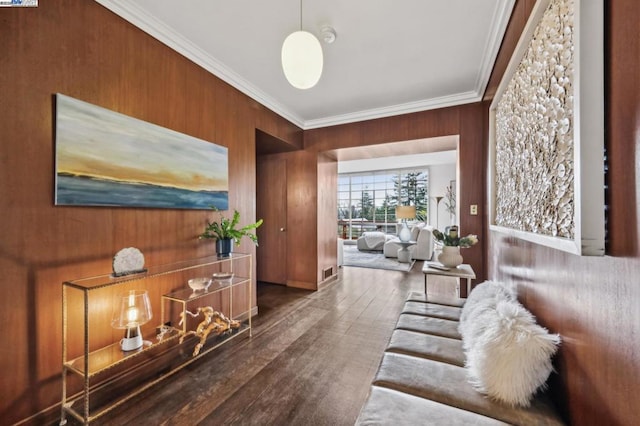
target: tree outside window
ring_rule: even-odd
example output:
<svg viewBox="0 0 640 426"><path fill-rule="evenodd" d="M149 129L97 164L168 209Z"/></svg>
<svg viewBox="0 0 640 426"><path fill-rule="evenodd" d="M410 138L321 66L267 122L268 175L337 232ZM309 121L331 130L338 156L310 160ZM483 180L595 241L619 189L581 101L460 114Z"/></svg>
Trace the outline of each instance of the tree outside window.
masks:
<svg viewBox="0 0 640 426"><path fill-rule="evenodd" d="M378 229L384 231L395 232L395 208L399 205L416 205L417 219L423 221L427 221L429 204L428 189L428 169L413 169L411 170L389 170L366 173L342 174L338 176L338 234L346 238L357 238L361 232Z"/></svg>

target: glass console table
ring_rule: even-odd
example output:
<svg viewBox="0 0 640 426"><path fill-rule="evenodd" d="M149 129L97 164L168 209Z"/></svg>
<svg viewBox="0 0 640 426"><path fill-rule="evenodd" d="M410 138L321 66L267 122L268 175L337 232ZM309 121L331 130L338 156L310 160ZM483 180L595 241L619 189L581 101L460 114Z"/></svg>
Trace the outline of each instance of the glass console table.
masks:
<svg viewBox="0 0 640 426"><path fill-rule="evenodd" d="M212 256L148 268L147 272L116 277L106 275L63 282L62 288L62 327L63 345L61 426L66 424L68 414L86 425L104 415L131 398L232 339L242 335L251 336L252 281L252 258L251 254L233 253L228 257ZM154 315L149 324L142 326L143 346L131 351L123 351L119 343L122 330L110 330L115 296L134 289L148 290L152 305L160 307L160 316ZM201 343L202 334L197 334L198 327L206 322L199 313L204 307L211 308L240 324L220 334L212 333L205 337L201 349L194 356L194 348ZM228 273L232 278L216 280L205 290L194 291L187 286L187 279L197 277L212 277L214 273ZM157 287L173 289L161 295Z"/></svg>

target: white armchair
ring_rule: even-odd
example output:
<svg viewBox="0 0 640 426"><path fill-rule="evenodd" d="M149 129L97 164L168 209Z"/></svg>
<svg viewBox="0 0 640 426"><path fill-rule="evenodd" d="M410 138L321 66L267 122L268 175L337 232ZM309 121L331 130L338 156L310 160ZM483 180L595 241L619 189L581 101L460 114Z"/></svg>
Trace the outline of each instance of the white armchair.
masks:
<svg viewBox="0 0 640 426"><path fill-rule="evenodd" d="M433 255L434 247L433 227L422 223L414 225L411 229L411 240L417 242L416 244L408 248L411 253L412 259L421 260L431 260ZM401 246L395 243L400 241L396 236L384 243L383 252L386 257L397 258L397 253Z"/></svg>

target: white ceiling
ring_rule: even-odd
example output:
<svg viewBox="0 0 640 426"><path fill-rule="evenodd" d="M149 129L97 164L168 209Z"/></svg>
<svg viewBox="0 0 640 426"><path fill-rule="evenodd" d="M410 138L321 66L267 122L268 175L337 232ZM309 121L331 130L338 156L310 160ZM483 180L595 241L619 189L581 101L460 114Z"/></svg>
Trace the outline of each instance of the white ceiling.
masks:
<svg viewBox="0 0 640 426"><path fill-rule="evenodd" d="M288 84L280 66L280 49L286 36L300 27L300 1L294 0L95 0L252 98L304 129L308 129L479 101L483 94L515 0L307 0L302 3L303 28L319 37L322 25L331 25L338 34L334 44L322 44L324 53L324 73L316 87L299 91Z"/></svg>

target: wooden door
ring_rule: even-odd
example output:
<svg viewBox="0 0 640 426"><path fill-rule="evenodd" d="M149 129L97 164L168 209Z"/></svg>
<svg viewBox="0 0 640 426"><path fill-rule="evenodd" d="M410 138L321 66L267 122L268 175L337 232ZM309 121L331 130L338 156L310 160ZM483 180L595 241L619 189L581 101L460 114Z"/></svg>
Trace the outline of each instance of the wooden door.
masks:
<svg viewBox="0 0 640 426"><path fill-rule="evenodd" d="M266 282L287 285L287 246L286 242L287 226L287 196L286 159L275 155L257 156L256 187L257 191L256 198L256 207L257 217L264 220L263 225L257 229L259 245L256 250L257 262L257 280Z"/></svg>

